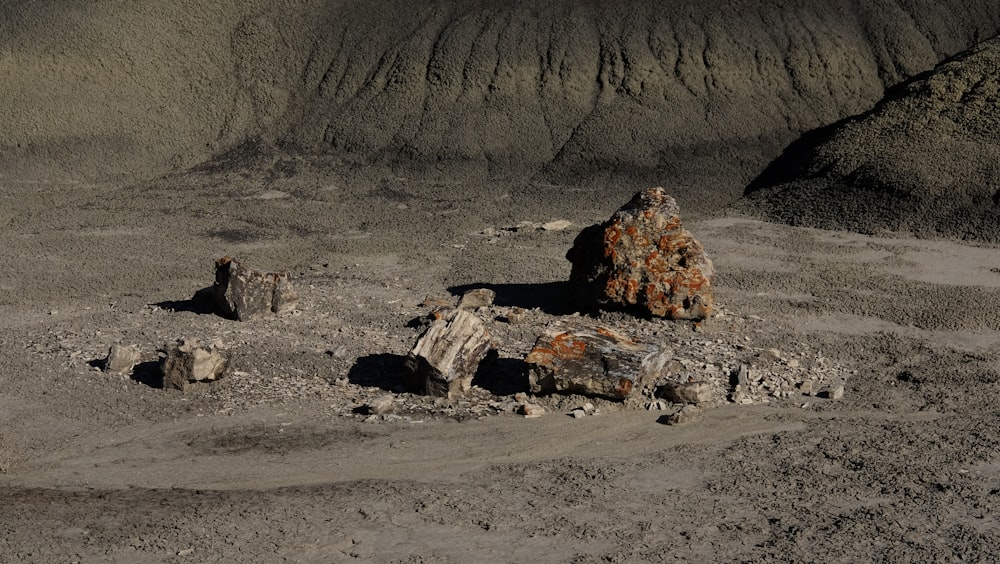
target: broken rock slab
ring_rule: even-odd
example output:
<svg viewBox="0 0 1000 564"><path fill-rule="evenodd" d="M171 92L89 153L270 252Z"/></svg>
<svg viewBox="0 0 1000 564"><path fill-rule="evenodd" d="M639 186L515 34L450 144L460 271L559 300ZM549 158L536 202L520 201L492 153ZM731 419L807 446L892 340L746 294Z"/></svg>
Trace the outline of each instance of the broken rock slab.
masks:
<svg viewBox="0 0 1000 564"><path fill-rule="evenodd" d="M673 357L670 351L651 345L638 343L606 327L569 329L551 328L538 338L534 346L525 359L529 372L530 390L537 395L555 392L598 396L616 400L624 400L658 378L663 367Z"/></svg>
<svg viewBox="0 0 1000 564"><path fill-rule="evenodd" d="M242 321L272 313L282 315L292 311L298 306L298 297L291 284L289 271L271 273L259 272L228 256L216 260L215 283L212 288L218 313L223 316Z"/></svg>
<svg viewBox="0 0 1000 564"><path fill-rule="evenodd" d="M639 192L606 222L586 228L578 235L567 255L572 267L570 282L583 307L592 308L620 307L646 315L673 319L702 320L712 312L714 301L712 286L715 275L714 266L701 245L681 224L678 207L674 199L659 187Z"/></svg>
<svg viewBox="0 0 1000 564"><path fill-rule="evenodd" d="M468 391L480 364L494 347L488 331L481 319L471 312L463 310L451 310L434 319L407 356L406 366L411 375L413 388L426 395L438 397L452 397Z"/></svg>
<svg viewBox="0 0 1000 564"><path fill-rule="evenodd" d="M698 422L703 419L703 413L701 408L694 405L686 405L676 412L672 414L661 417L658 422L668 425L683 425Z"/></svg>
<svg viewBox="0 0 1000 564"><path fill-rule="evenodd" d="M662 397L674 403L699 405L709 403L715 401L714 388L710 383L704 381L682 382L677 382L667 381L660 386L657 390L657 396Z"/></svg>
<svg viewBox="0 0 1000 564"><path fill-rule="evenodd" d="M496 294L493 290L486 288L477 288L466 291L462 296L458 305L458 309L473 311L486 307L492 306L495 300Z"/></svg>
<svg viewBox="0 0 1000 564"><path fill-rule="evenodd" d="M109 349L107 356L102 363L102 367L104 371L115 372L119 374L126 374L130 373L141 358L141 353L136 345L126 345L114 344Z"/></svg>
<svg viewBox="0 0 1000 564"><path fill-rule="evenodd" d="M227 371L229 360L216 344L203 346L199 341L192 339L178 341L165 347L166 356L163 360L161 367L163 375L163 388L170 389L186 390L189 385L200 382L214 381L224 377Z"/></svg>

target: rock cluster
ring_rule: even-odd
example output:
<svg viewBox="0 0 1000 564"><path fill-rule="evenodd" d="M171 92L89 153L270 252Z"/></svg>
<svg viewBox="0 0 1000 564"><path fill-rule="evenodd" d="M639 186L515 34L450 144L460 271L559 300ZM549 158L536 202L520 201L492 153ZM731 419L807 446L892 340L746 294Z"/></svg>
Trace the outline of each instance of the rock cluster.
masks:
<svg viewBox="0 0 1000 564"><path fill-rule="evenodd" d="M594 308L619 307L638 311L644 315L678 319L702 320L712 312L714 301L712 285L715 274L713 265L701 245L681 224L678 207L674 199L659 187L639 192L604 223L586 228L579 234L566 257L573 264L570 281L583 306Z"/></svg>
<svg viewBox="0 0 1000 564"><path fill-rule="evenodd" d="M298 306L298 297L289 280L290 274L286 271L274 273L268 273L257 271L228 256L224 256L216 261L215 283L212 287L212 293L218 313L226 317L243 321L271 313L281 315L292 311Z"/></svg>

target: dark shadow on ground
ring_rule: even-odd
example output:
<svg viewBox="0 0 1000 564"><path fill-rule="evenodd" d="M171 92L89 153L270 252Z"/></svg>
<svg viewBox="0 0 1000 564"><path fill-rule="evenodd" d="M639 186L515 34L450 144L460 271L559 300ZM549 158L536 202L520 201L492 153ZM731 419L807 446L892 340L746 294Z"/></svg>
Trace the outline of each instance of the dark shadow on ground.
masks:
<svg viewBox="0 0 1000 564"><path fill-rule="evenodd" d="M157 389L163 388L163 379L160 360L137 363L133 368L129 378L135 381ZM107 365L107 359L103 358L88 361L87 365L101 370L105 370Z"/></svg>
<svg viewBox="0 0 1000 564"><path fill-rule="evenodd" d="M487 358L481 362L473 379L473 384L497 396L505 396L528 391L529 387L527 365L522 359L512 358L499 358L495 351L491 351Z"/></svg>
<svg viewBox="0 0 1000 564"><path fill-rule="evenodd" d="M366 387L376 387L388 391L399 393L411 391L409 373L405 365L406 357L394 354L382 353L359 357L348 373L348 381L353 384Z"/></svg>
<svg viewBox="0 0 1000 564"><path fill-rule="evenodd" d="M175 301L171 300L163 301L158 303L152 304L165 310L173 312L190 312L202 315L209 315L217 313L213 297L214 287L208 287L197 291L189 300L179 300Z"/></svg>
<svg viewBox="0 0 1000 564"><path fill-rule="evenodd" d="M159 360L153 361L141 362L134 367L130 378L135 381L139 382L153 388L159 389L163 388L163 374Z"/></svg>
<svg viewBox="0 0 1000 564"><path fill-rule="evenodd" d="M575 312L570 285L566 280L557 282L537 283L497 284L486 283L470 284L451 287L447 289L452 295L459 296L472 289L485 288L496 292L495 305L506 307L518 307L526 309L533 309L537 308L550 315L567 315Z"/></svg>

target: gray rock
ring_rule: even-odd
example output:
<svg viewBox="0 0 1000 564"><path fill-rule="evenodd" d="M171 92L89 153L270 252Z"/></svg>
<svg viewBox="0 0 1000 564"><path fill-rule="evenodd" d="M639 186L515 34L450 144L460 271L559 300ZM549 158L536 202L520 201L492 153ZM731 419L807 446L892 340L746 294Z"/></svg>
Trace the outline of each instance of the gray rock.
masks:
<svg viewBox="0 0 1000 564"><path fill-rule="evenodd" d="M477 288L465 292L462 297L458 305L458 309L475 311L480 308L492 306L496 296L495 291L485 288Z"/></svg>
<svg viewBox="0 0 1000 564"><path fill-rule="evenodd" d="M179 340L165 348L166 356L163 361L161 367L163 375L163 388L178 389L184 391L191 383L213 381L224 377L227 372L229 360L227 356L220 351L216 345L203 346L196 340Z"/></svg>
<svg viewBox="0 0 1000 564"><path fill-rule="evenodd" d="M137 346L133 345L123 345L115 344L110 347L107 357L103 362L103 370L123 374L129 374L140 359L141 354Z"/></svg>
<svg viewBox="0 0 1000 564"><path fill-rule="evenodd" d="M536 404L528 403L523 403L518 406L518 414L522 415L526 418L538 418L545 414L546 410L543 407Z"/></svg>
<svg viewBox="0 0 1000 564"><path fill-rule="evenodd" d="M697 422L703 419L702 409L694 405L686 405L678 411L670 415L663 417L660 421L668 425L682 425Z"/></svg>
<svg viewBox="0 0 1000 564"><path fill-rule="evenodd" d="M681 383L668 381L662 384L657 391L658 395L675 403L694 404L701 404L708 403L714 400L714 393L713 388L710 383L702 381Z"/></svg>
<svg viewBox="0 0 1000 564"><path fill-rule="evenodd" d="M280 315L293 311L298 306L298 297L292 286L289 272L267 273L253 270L231 257L225 256L216 261L216 280L213 289L216 308L220 315L242 321L272 313Z"/></svg>
<svg viewBox="0 0 1000 564"><path fill-rule="evenodd" d="M391 412L395 406L395 400L393 395L387 394L378 397L372 400L365 405L365 409L366 413L374 415L383 415Z"/></svg>

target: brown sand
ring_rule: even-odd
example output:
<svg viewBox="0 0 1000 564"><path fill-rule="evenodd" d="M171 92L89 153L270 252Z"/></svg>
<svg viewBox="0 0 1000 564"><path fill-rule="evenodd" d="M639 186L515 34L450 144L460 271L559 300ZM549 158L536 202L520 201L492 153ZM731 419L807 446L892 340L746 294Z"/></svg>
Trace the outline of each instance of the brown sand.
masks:
<svg viewBox="0 0 1000 564"><path fill-rule="evenodd" d="M0 10L3 169L0 185L0 560L16 562L274 562L487 562L987 560L1000 551L998 417L992 400L1000 377L1000 264L994 250L953 241L887 238L722 217L721 211L794 134L866 109L893 84L997 31L996 3L848 2L810 6L740 1L727 10L701 8L699 3L588 4L422 3L412 9L345 2L235 3L210 10L176 2L137 10L129 3L97 2L78 7L38 1L10 3ZM497 382L469 401L435 402L400 393L397 417L369 419L352 411L391 389L402 357L416 339L422 300L482 283L498 289L498 306L529 309L520 326L489 320L503 344L501 368L509 370L542 328L574 310L561 297L570 266L563 256L580 227L603 220L650 177L679 193L686 225L705 246L720 272L716 300L724 312L695 334L689 325L603 314L599 321L664 344L692 340L825 357L848 381L840 401L798 394L759 405L719 405L690 426L660 426L659 413L598 401L602 414L575 420L565 414L585 398L542 399L550 412L537 420L479 408L493 400L503 407L515 382ZM212 261L227 253L265 270L292 269L304 303L300 315L242 323L196 313L187 299L212 280ZM236 372L227 385L184 393L152 387L156 347L184 337L220 338L234 355ZM472 94L476 68L497 66L501 54L563 69L563 82L531 82L537 71L510 72L492 103ZM650 25L684 45L677 67L645 66L644 47L624 48L636 35L651 46ZM112 343L137 344L146 357L133 379L94 368ZM519 221L572 220L567 231L506 230ZM445 64L438 79L427 72L435 45L469 64ZM575 71L558 46L580 43L589 71ZM527 29L555 15L572 24L559 36ZM491 37L481 64L467 34ZM503 125L502 116L525 116L524 125ZM589 77L570 95L573 72ZM386 121L406 128L380 137ZM514 47L552 44L532 55ZM327 74L341 86L321 90ZM186 169L222 149L224 156ZM596 108L576 108L597 95Z"/></svg>

